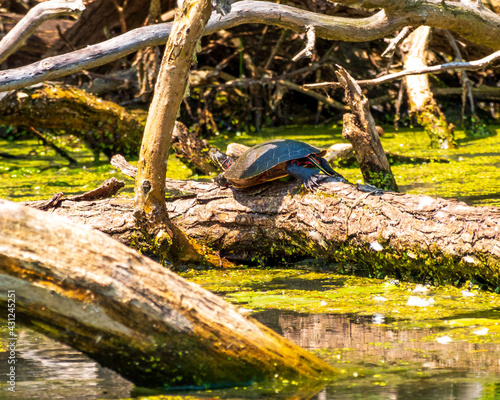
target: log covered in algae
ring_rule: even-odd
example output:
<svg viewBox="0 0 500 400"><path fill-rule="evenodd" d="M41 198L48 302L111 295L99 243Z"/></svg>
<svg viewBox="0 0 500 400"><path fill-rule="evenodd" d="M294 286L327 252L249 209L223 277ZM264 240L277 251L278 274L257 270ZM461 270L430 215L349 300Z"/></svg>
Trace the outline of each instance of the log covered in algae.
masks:
<svg viewBox="0 0 500 400"><path fill-rule="evenodd" d="M431 280L436 283L462 283L468 280L474 280L493 289L500 286L500 210L495 207L472 207L456 200L384 191L367 192L354 185L325 180L316 192L304 192L296 182L280 183L274 182L245 190L223 189L211 183L167 180L167 187L171 194L167 200L167 207L172 220L189 236L217 251L222 256L245 264L254 261L291 261L303 258L315 258L325 262L340 262L344 270L366 269L371 276L395 276L402 279ZM69 201L51 212L67 216L75 221L88 224L130 245L142 247L147 242L134 223L132 200L119 198L92 202L76 203Z"/></svg>
<svg viewBox="0 0 500 400"><path fill-rule="evenodd" d="M324 362L255 321L239 313L237 309L213 294L188 281L100 232L73 223L64 218L6 201L1 200L0 235L3 239L0 245L0 305L7 306L7 290L16 290L16 317L18 321L79 350L138 385L158 387L205 387L244 384L262 380L307 378L317 382L331 376L335 371Z"/></svg>

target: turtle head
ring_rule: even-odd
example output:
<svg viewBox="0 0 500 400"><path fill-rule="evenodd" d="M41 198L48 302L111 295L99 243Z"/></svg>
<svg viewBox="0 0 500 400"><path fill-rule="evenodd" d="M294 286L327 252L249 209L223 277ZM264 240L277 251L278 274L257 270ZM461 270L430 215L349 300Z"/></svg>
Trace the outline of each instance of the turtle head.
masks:
<svg viewBox="0 0 500 400"><path fill-rule="evenodd" d="M218 167L225 171L233 164L234 160L230 157L220 151L219 149L215 148L210 148L209 153L209 155L213 163Z"/></svg>

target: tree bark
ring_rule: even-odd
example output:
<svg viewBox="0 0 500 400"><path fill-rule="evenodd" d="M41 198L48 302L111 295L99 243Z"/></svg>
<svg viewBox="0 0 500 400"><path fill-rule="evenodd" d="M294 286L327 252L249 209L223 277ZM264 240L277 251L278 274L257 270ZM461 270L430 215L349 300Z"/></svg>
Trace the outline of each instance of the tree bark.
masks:
<svg viewBox="0 0 500 400"><path fill-rule="evenodd" d="M0 306L7 309L7 291L15 291L16 320L77 349L140 386L163 387L203 388L249 384L254 381L314 379L315 384L332 376L334 370L315 356L286 340L257 322L240 314L235 307L228 304L215 295L186 280L103 234L92 229L72 223L66 219L0 199L0 237Z"/></svg>
<svg viewBox="0 0 500 400"><path fill-rule="evenodd" d="M432 279L437 283L449 282L454 283L475 280L494 288L500 284L500 209L492 207L471 207L457 201L391 192L381 194L364 192L352 185L327 181L321 184L318 193L301 192L296 183L272 183L247 190L222 189L210 183L173 181L168 179L167 187L172 194L167 201L168 212L178 226L188 235L220 252L221 256L247 263L257 260L272 262L312 257L325 262L341 262L341 270L362 268L374 276L390 275L408 279ZM90 225L128 244L140 243L140 235L133 219L133 206L130 199L114 199L97 202L79 202L77 206L67 200L53 212Z"/></svg>
<svg viewBox="0 0 500 400"><path fill-rule="evenodd" d="M452 129L447 122L446 118L436 102L433 95L430 87L428 75L414 75L405 77L410 112L429 135L431 142L431 146L446 149L456 146ZM403 61L405 70L413 70L425 68L427 66L426 61L428 54L428 42L431 28L427 26L421 26L411 33L402 45L403 51Z"/></svg>
<svg viewBox="0 0 500 400"><path fill-rule="evenodd" d="M349 140L353 146L357 160L366 183L385 190L398 191L398 187L381 143L379 135L372 115L370 111L370 107L368 99L363 95L359 86L344 68L340 68L336 73L340 83L345 90L351 113L344 114L343 119L343 129L342 133L343 137Z"/></svg>
<svg viewBox="0 0 500 400"><path fill-rule="evenodd" d="M138 164L138 170L135 188L135 217L165 250L165 257L174 264L202 263L203 258L196 246L169 220L165 205L165 189L166 167L176 118L182 101L186 93L189 71L195 55L195 49L211 13L211 4L209 0L186 0L183 5L176 13L176 17L164 53L142 141Z"/></svg>

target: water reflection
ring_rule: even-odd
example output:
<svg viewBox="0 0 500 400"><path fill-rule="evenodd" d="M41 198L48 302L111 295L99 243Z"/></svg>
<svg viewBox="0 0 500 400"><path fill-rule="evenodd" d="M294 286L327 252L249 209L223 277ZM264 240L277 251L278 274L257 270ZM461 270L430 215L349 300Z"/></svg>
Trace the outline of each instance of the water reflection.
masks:
<svg viewBox="0 0 500 400"><path fill-rule="evenodd" d="M100 398L105 399L129 397L133 385L109 369L100 366L80 352L28 329L24 329L19 332L17 344L16 377L16 392L6 392L6 386L4 380L0 381L0 399L70 399L79 400ZM5 376L9 367L7 363L7 353L0 352L0 376Z"/></svg>
<svg viewBox="0 0 500 400"><path fill-rule="evenodd" d="M277 310L270 310L253 315L256 319L302 347L310 350L321 349L341 350L350 362L401 363L419 363L428 368L444 368L465 369L469 371L477 371L500 372L500 345L487 343L481 344L455 341L446 344L442 344L435 340L429 340L429 336L434 335L440 331L433 328L426 328L406 330L398 329L391 329L372 322L380 320L381 316L365 317L342 315L284 313Z"/></svg>
<svg viewBox="0 0 500 400"><path fill-rule="evenodd" d="M474 344L463 342L453 342L446 344L441 344L435 340L429 340L429 336L438 333L437 329L427 328L406 330L392 329L380 324L383 320L381 315L370 317L361 317L353 315L311 315L270 310L256 314L255 318L306 349L313 350L324 350L318 354L345 372L340 380L330 384L313 398L318 400L357 399L389 400L438 399L462 400L481 399L500 399L500 383L500 347L494 344Z"/></svg>
<svg viewBox="0 0 500 400"><path fill-rule="evenodd" d="M360 399L383 400L441 400L500 399L500 359L500 347L493 344L474 344L456 341L443 345L430 336L440 332L432 328L403 330L383 325L390 322L381 315L362 317L351 315L304 314L274 310L255 313L255 318L297 344L318 354L341 371L340 377L323 388L281 388L256 386L206 392L188 392L168 393L176 396L204 399L280 399L349 400ZM18 343L18 351L16 393L5 392L5 383L0 382L0 399L115 399L166 394L137 388L113 372L100 366L77 351L29 330L22 330ZM0 352L0 373L3 377L7 370L6 353Z"/></svg>

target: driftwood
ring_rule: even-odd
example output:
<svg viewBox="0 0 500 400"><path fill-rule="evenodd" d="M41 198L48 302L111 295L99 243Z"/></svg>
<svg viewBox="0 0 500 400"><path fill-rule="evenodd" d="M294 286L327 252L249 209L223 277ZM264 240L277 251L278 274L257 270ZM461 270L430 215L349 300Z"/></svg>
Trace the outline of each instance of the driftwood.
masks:
<svg viewBox="0 0 500 400"><path fill-rule="evenodd" d="M448 124L445 116L435 100L431 90L428 75L424 74L420 75L410 75L405 77L405 85L411 114L429 135L431 142L431 146L446 149L456 146L452 126ZM426 62L428 55L428 44L430 36L431 28L427 26L421 26L411 33L403 43L402 47L403 61L405 70L425 69L427 67Z"/></svg>
<svg viewBox="0 0 500 400"><path fill-rule="evenodd" d="M33 207L42 210L46 210L58 207L62 202L67 200L74 201L89 201L109 198L117 194L119 190L125 186L124 182L112 177L104 182L97 188L79 195L67 197L62 192L55 194L52 198L45 202L38 203Z"/></svg>
<svg viewBox="0 0 500 400"><path fill-rule="evenodd" d="M327 262L342 262L343 269L363 267L373 275L389 274L410 279L433 279L437 282L462 282L473 279L493 287L500 286L500 209L492 207L471 207L459 201L390 192L367 192L349 184L326 181L321 184L318 193L303 192L295 182L266 184L244 191L223 189L211 183L167 180L167 190L172 194L167 200L167 209L173 221L188 235L220 252L221 256L247 263L258 260L292 260L311 257ZM88 224L128 244L138 243L141 239L133 218L133 205L131 199L111 199L91 202L77 202L65 201L54 213L64 215L77 222ZM133 176L134 166L129 171Z"/></svg>
<svg viewBox="0 0 500 400"><path fill-rule="evenodd" d="M252 319L242 316L236 309L215 295L181 278L174 273L101 233L59 217L0 199L1 216L0 222L0 306L6 309L8 291L15 292L16 320L79 350L138 385L153 387L210 387L249 384L254 381L311 379L317 384L335 374L332 367Z"/></svg>

